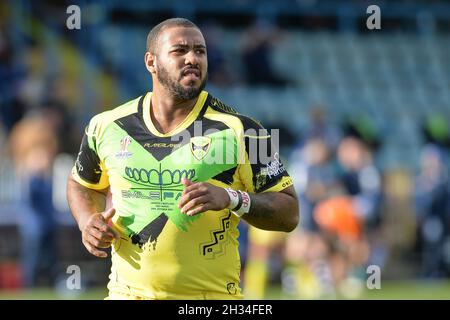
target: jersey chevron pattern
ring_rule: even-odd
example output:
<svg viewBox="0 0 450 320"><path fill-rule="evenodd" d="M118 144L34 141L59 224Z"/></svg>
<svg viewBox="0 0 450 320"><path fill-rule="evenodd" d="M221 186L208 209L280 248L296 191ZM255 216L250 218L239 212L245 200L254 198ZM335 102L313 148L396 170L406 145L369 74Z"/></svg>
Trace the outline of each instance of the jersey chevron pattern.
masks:
<svg viewBox="0 0 450 320"><path fill-rule="evenodd" d="M270 150L270 137L257 122L236 112L203 90L190 114L171 132L162 135L154 126L150 117L151 92L114 109L94 116L86 128L78 156L72 171L73 178L85 187L98 190L109 187L116 214L113 219L113 226L121 236L112 246L112 266L108 287L111 294L121 294L156 299L241 299L242 295L239 282L240 262L238 251L238 218L227 209L220 211L208 211L191 217L181 213L177 205L183 190L182 179L187 178L194 182L203 181L222 187L229 187L250 192L279 191L291 185L291 179L281 163L277 152L267 163L261 162L258 155L253 162L250 151L253 145L256 153L261 139L268 141Z"/></svg>

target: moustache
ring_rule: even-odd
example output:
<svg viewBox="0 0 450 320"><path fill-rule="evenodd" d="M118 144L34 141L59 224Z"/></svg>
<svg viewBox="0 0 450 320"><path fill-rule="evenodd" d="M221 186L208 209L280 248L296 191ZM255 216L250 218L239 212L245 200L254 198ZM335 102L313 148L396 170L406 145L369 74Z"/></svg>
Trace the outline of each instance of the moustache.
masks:
<svg viewBox="0 0 450 320"><path fill-rule="evenodd" d="M191 73L195 75L200 78L201 76L201 70L196 66L187 66L181 70L181 77Z"/></svg>

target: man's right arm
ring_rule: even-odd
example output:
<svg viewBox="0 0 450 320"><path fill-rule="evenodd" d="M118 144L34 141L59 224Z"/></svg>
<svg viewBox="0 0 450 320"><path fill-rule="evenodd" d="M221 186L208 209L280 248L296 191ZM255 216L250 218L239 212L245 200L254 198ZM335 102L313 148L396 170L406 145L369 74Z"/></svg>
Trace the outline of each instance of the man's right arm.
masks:
<svg viewBox="0 0 450 320"><path fill-rule="evenodd" d="M107 253L99 249L110 247L114 239L118 236L108 224L109 220L113 217L115 211L113 207L105 211L106 203L106 196L109 188L99 190L95 190L85 187L73 179L71 174L68 179L67 188L67 194L68 204L82 234L82 242L88 251L95 256L103 258L108 257Z"/></svg>
<svg viewBox="0 0 450 320"><path fill-rule="evenodd" d="M117 237L113 229L107 224L116 211L112 208L106 210L106 196L109 190L109 181L107 173L102 164L97 148L101 118L100 116L95 116L89 123L85 130L81 143L80 150L71 173L69 176L67 186L67 194L68 204L82 234L82 241L87 250L92 254L98 257L107 257L107 253L99 249L110 247L114 238Z"/></svg>

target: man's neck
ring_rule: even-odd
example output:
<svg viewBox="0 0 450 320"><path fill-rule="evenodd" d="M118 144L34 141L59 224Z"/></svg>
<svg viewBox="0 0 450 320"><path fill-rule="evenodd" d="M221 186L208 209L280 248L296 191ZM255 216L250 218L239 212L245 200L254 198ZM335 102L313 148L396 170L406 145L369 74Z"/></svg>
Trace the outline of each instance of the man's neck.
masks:
<svg viewBox="0 0 450 320"><path fill-rule="evenodd" d="M195 105L198 97L190 100L181 100L176 98L165 90L159 90L157 89L152 92L150 112L151 119L156 129L163 134L171 131L177 127L187 116L191 111Z"/></svg>

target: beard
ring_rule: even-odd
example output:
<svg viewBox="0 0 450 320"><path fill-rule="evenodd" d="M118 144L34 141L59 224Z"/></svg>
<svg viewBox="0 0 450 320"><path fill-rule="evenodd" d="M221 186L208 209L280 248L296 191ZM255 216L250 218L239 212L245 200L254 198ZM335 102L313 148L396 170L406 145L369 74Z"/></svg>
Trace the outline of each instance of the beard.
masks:
<svg viewBox="0 0 450 320"><path fill-rule="evenodd" d="M174 95L177 99L184 100L190 100L195 98L202 92L206 85L208 75L207 73L204 79L203 79L198 87L191 86L187 87L183 87L179 81L182 77L181 75L178 81L174 80L176 79L171 78L167 69L162 66L157 66L157 77L159 82Z"/></svg>

